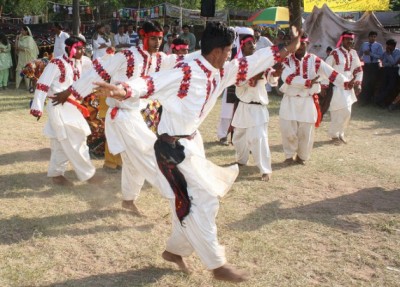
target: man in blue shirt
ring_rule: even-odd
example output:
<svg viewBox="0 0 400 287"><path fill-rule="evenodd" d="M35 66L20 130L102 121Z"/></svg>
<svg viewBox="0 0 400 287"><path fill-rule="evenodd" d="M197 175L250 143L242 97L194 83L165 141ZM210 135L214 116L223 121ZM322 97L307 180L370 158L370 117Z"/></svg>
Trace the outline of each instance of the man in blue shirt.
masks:
<svg viewBox="0 0 400 287"><path fill-rule="evenodd" d="M381 107L385 107L392 102L396 95L399 81L399 74L400 54L400 49L396 48L397 43L395 39L390 39L386 41L386 50L383 54L381 58L383 67L382 70L382 85L378 96L376 99L376 104Z"/></svg>
<svg viewBox="0 0 400 287"><path fill-rule="evenodd" d="M381 44L376 41L377 35L377 31L370 31L368 37L368 41L363 43L360 48L359 55L361 59L364 63L363 70L362 91L359 99L362 104L366 105L374 102L374 97L376 88L376 84L378 80L379 70L379 61L383 53L383 48Z"/></svg>
<svg viewBox="0 0 400 287"><path fill-rule="evenodd" d="M139 40L139 36L134 30L134 25L132 24L128 24L127 30L127 34L129 38L129 45L132 46L138 46Z"/></svg>

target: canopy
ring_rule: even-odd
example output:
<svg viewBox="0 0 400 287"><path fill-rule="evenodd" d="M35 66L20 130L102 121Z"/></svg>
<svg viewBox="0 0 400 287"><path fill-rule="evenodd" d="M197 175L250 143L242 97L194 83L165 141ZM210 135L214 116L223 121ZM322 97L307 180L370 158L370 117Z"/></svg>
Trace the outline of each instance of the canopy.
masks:
<svg viewBox="0 0 400 287"><path fill-rule="evenodd" d="M248 18L247 22L251 25L271 26L275 27L289 24L289 12L288 8L284 7L270 7L265 9L264 9L257 12Z"/></svg>

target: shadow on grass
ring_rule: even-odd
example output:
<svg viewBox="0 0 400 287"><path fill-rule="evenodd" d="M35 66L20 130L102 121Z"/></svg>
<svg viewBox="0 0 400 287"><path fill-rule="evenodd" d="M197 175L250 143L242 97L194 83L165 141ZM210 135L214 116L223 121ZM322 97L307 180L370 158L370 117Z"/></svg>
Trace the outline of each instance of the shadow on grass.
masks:
<svg viewBox="0 0 400 287"><path fill-rule="evenodd" d="M18 162L26 162L31 161L29 162L38 161L48 161L50 158L50 149L48 148L41 148L43 149L25 151L21 151L4 154L0 154L0 165L5 165L12 164Z"/></svg>
<svg viewBox="0 0 400 287"><path fill-rule="evenodd" d="M90 210L78 213L57 215L40 218L26 218L18 216L14 216L7 219L1 219L0 224L1 228L0 233L0 245L7 245L14 244L34 238L41 237L59 237L64 235L71 236L77 236L100 233L115 232L132 228L132 227L113 225L106 225L102 222L103 225L99 225L88 228L79 229L75 228L69 228L70 225L75 224L79 224L98 221L99 219L116 217L121 214L129 215L133 216L131 212L123 210L106 209L108 210ZM140 218L136 217L138 222L145 223L136 227L137 230L142 231L146 231L153 228L154 224L146 223Z"/></svg>
<svg viewBox="0 0 400 287"><path fill-rule="evenodd" d="M280 208L281 203L278 201L267 203L261 206L241 220L231 223L230 227L234 229L245 231L253 231L258 229L265 225L277 220L292 219L310 221L345 230L358 231L362 227L360 223L344 220L337 217L358 214L384 213L389 214L400 213L400 189L388 191L380 187L374 188L362 189L354 193L301 206L290 208Z"/></svg>
<svg viewBox="0 0 400 287"><path fill-rule="evenodd" d="M71 279L66 281L43 286L41 287L74 287L78 286L93 287L107 287L116 286L120 287L131 286L147 286L150 284L159 282L159 281L163 275L180 272L175 270L150 266L148 266L141 269L123 272L106 274L94 275L88 277L76 279Z"/></svg>

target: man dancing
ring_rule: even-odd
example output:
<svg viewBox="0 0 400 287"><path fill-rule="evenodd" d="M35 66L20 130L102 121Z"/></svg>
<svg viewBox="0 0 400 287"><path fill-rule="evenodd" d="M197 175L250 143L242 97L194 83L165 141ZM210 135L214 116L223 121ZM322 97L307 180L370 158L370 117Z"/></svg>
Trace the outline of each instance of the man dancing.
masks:
<svg viewBox="0 0 400 287"><path fill-rule="evenodd" d="M354 89L344 89L343 87L335 86L333 88L333 94L330 106L331 122L328 133L334 144L339 145L347 142L344 135L351 117L351 112L352 104L357 101L356 95L360 94L363 73L360 61L356 51L352 48L354 44L354 33L349 31L344 31L341 36L336 49L331 52L330 56L326 59L326 63L330 65L335 70L344 76L350 81L354 78ZM324 90L328 89L328 80L322 81ZM322 90L322 94L326 94L326 92Z"/></svg>
<svg viewBox="0 0 400 287"><path fill-rule="evenodd" d="M170 199L173 221L173 230L162 256L165 260L176 263L182 270L188 270L183 258L195 251L205 266L213 272L214 279L239 282L246 280L245 274L228 265L226 261L224 249L218 242L215 219L219 208L218 197L224 195L231 187L238 173L237 165L224 168L215 165L206 159L202 147L192 140L196 135L196 131L214 106L218 97L227 86L245 82L273 65L283 57L296 50L300 43L298 34L285 50L278 51L277 47L262 48L251 56L233 60L225 64L231 51L234 34L232 30L219 23L209 23L202 35L201 56L188 63L183 63L172 70L155 73L149 77L139 78L117 86L98 82L98 93L119 100L119 105L124 106L140 97L149 97L160 100L163 110L158 129L158 138L154 145L154 151L159 169L163 175L160 189L165 196ZM153 142L143 142L143 145L150 146Z"/></svg>
<svg viewBox="0 0 400 287"><path fill-rule="evenodd" d="M296 52L285 59L282 76L283 84L280 89L284 94L280 107L279 117L283 148L286 160L286 164L298 163L304 165L306 160L310 158L311 151L313 146L315 126L318 127L322 117L318 102L318 94L321 89L319 82L320 78L327 80L346 91L353 88L353 82L348 80L343 76L335 71L331 67L318 57L313 54L307 53L307 47L309 43L308 37L303 34L300 47Z"/></svg>
<svg viewBox="0 0 400 287"><path fill-rule="evenodd" d="M95 176L95 168L90 160L89 149L86 143L86 138L90 133L90 129L82 113L88 116L88 111L76 101L74 97L70 96L64 105L47 104L48 120L44 129L44 134L51 139L51 156L48 171L48 177L51 177L54 184L69 186L74 185L64 175L68 162L71 163L79 180L91 183L101 183L103 178L99 176ZM51 60L44 70L37 83L34 98L32 102L30 113L39 119L42 115L43 110L46 97L51 98L54 94L66 89L71 85L73 81L78 79L83 72L82 67L90 65L91 60L83 55L85 44L83 40L77 37L70 37L65 41L66 49L65 47L66 54Z"/></svg>
<svg viewBox="0 0 400 287"><path fill-rule="evenodd" d="M282 71L276 71L270 68L236 87L236 94L239 99L238 105L233 117L232 124L234 131L232 140L236 153L236 162L240 165L246 165L249 158L249 154L251 153L257 166L261 172L261 181L269 181L272 173L271 160L271 155L268 142L268 129L269 115L267 107L269 101L266 86L267 82L272 86L278 85L278 78ZM255 52L256 48L254 33L251 28L241 29L238 40L240 55L245 56L251 55Z"/></svg>

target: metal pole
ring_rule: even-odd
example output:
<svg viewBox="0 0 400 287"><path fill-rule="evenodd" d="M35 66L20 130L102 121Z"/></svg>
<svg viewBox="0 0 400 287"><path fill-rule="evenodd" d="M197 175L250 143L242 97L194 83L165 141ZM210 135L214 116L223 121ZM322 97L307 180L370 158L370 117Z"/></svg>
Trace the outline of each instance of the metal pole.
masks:
<svg viewBox="0 0 400 287"><path fill-rule="evenodd" d="M182 0L180 0L180 21L179 25L180 29L180 32L182 32L183 16L182 5Z"/></svg>

